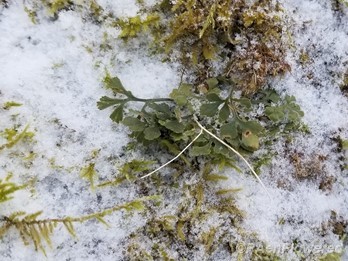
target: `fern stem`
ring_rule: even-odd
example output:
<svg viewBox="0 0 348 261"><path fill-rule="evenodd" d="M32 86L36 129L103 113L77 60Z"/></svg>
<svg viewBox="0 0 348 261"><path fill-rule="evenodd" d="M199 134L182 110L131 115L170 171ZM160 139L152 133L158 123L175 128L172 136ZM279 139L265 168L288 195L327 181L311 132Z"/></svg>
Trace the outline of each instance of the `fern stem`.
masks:
<svg viewBox="0 0 348 261"><path fill-rule="evenodd" d="M162 98L146 99L134 97L135 98L129 101L145 102L173 102L173 99L167 98Z"/></svg>

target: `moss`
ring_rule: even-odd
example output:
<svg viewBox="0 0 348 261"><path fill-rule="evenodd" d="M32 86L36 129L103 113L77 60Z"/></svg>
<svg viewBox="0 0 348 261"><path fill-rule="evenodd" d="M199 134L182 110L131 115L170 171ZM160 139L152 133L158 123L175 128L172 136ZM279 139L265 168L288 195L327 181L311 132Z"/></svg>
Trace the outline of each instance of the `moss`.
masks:
<svg viewBox="0 0 348 261"><path fill-rule="evenodd" d="M138 211L143 211L145 208L144 201L153 200L158 200L158 197L154 196L150 197L146 197L138 199L122 205L118 205L98 212L78 217L70 217L50 219L37 219L42 213L42 211L36 212L32 214L27 214L24 212L16 212L8 216L1 216L0 237L4 235L10 228L14 227L20 235L25 245L33 244L36 251L40 250L46 257L46 245L52 247L51 237L56 227L60 224L64 226L71 236L76 237L74 226L75 223L82 223L94 219L103 224L108 226L104 219L104 217L117 211L124 210L129 212ZM8 188L10 185L10 193L12 193L19 188L11 183L2 184L2 179L0 182L0 203L11 198L8 198ZM2 190L4 184L5 186L6 192L4 194ZM5 194L5 199L1 198Z"/></svg>
<svg viewBox="0 0 348 261"><path fill-rule="evenodd" d="M171 211L170 215L159 215L158 210L152 214L152 218L141 228L135 231L127 240L129 245L141 245L141 242L151 242L147 252L155 260L161 260L161 255L159 249L167 253L169 257L180 257L180 260L191 260L195 254L203 249L205 257L210 257L214 252L222 249L228 247L229 241L238 234L237 229L242 219L243 215L242 211L238 209L232 195L222 197L214 193L215 189L214 186L210 187L209 184L216 184L216 179L211 182L203 180L203 171L200 178L192 184L188 185L185 181L188 177L180 176L180 185L175 190L180 191L181 203ZM130 260L136 260L138 253L132 252L127 252L126 258ZM215 219L219 220L212 225L211 221ZM165 189L170 194L170 186ZM148 184L149 190L152 185ZM204 169L209 169L209 166Z"/></svg>
<svg viewBox="0 0 348 261"><path fill-rule="evenodd" d="M215 237L217 230L215 227L211 227L207 232L203 232L201 236L201 239L202 243L204 246L206 253L210 255L213 251L214 250L213 246L214 246Z"/></svg>
<svg viewBox="0 0 348 261"><path fill-rule="evenodd" d="M332 253L331 253L324 255L318 259L320 260L318 261L339 261L343 260L341 258L342 254L340 253L334 252Z"/></svg>
<svg viewBox="0 0 348 261"><path fill-rule="evenodd" d="M307 51L306 53L306 50L301 50L300 57L299 55L299 60L302 65L305 65L310 62L310 57Z"/></svg>
<svg viewBox="0 0 348 261"><path fill-rule="evenodd" d="M334 211L331 211L331 216L329 221L328 224L330 228L334 234L338 235L341 240L345 238L348 232L348 220L346 220L341 216L337 215L339 214Z"/></svg>
<svg viewBox="0 0 348 261"><path fill-rule="evenodd" d="M317 184L318 188L323 191L331 191L333 186L336 181L335 177L329 175L325 170L325 162L327 157L323 155L312 155L310 159L302 159L302 153L293 153L290 157L290 159L295 168L294 177L299 181L310 181Z"/></svg>
<svg viewBox="0 0 348 261"><path fill-rule="evenodd" d="M267 250L268 249L262 248L258 248L253 250L251 260L254 261L281 261L282 259L274 253Z"/></svg>
<svg viewBox="0 0 348 261"><path fill-rule="evenodd" d="M140 33L148 30L150 25L155 27L159 20L159 16L155 14L150 14L144 19L142 19L139 15L125 19L121 19L114 24L114 26L119 26L122 30L119 36L119 37L124 39L127 40L130 38L135 37Z"/></svg>
<svg viewBox="0 0 348 261"><path fill-rule="evenodd" d="M3 106L3 109L8 110L12 108L13 107L18 107L22 106L22 104L14 101L7 101L9 102L5 102Z"/></svg>
<svg viewBox="0 0 348 261"><path fill-rule="evenodd" d="M26 7L25 6L24 10L27 14L33 24L36 24L37 22L37 13L34 11Z"/></svg>
<svg viewBox="0 0 348 261"><path fill-rule="evenodd" d="M37 24L39 21L36 14L41 13L44 11L44 15L49 17L52 19L58 19L59 13L65 10L75 10L81 12L84 16L88 16L92 21L96 22L100 22L105 18L104 15L103 10L96 0L87 0L83 1L77 0L36 0L36 1L25 3L25 10L33 23Z"/></svg>
<svg viewBox="0 0 348 261"><path fill-rule="evenodd" d="M26 185L18 185L10 181L13 176L13 173L8 173L6 177L4 179L0 179L0 203L10 200L13 198L13 193L26 187ZM0 231L0 233L0 238L2 235Z"/></svg>
<svg viewBox="0 0 348 261"><path fill-rule="evenodd" d="M344 14L344 9L348 7L348 0L331 0L332 10L341 15Z"/></svg>
<svg viewBox="0 0 348 261"><path fill-rule="evenodd" d="M142 21L139 15L123 20L119 24L122 30L120 37L126 40L138 35L140 31L150 30L153 36L158 51L168 53L170 60L179 59L184 66L194 70L198 82L202 82L213 75L222 73L233 81L235 85L246 93L252 93L263 86L266 82L268 77L284 73L290 69L285 60L285 52L286 44L282 37L285 30L281 19L282 11L278 2L272 0L251 2L244 0L233 1L229 0L179 0L174 3L164 0L150 9L142 9L146 19ZM210 61L220 61L226 65L223 72L216 71ZM176 49L180 50L179 56L174 53ZM148 17L155 18L152 20Z"/></svg>
<svg viewBox="0 0 348 261"><path fill-rule="evenodd" d="M22 141L26 142L30 142L33 141L33 137L36 136L34 132L28 130L30 125L26 125L23 130L19 132L19 130L15 127L14 127L10 129L5 129L4 131L0 132L0 136L3 136L7 141L7 143L0 145L0 151L4 149L10 149Z"/></svg>

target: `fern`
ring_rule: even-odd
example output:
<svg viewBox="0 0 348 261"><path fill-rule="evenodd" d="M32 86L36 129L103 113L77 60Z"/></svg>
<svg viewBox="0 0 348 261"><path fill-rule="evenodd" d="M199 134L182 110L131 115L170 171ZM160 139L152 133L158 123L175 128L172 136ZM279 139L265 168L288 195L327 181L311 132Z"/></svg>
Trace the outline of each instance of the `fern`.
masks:
<svg viewBox="0 0 348 261"><path fill-rule="evenodd" d="M201 128L195 119L198 118L202 121L208 123L208 129L219 136L232 147L241 152L254 152L261 147L260 136L270 141L277 135L284 135L290 131L298 130L301 125L301 120L303 113L293 97L287 96L283 98L273 90L269 90L258 93L253 102L245 97L237 98L232 90L229 90L228 95L223 94L226 89L226 77L210 78L204 83L207 89L205 92L200 92L199 88L192 84L182 84L170 94L170 98L143 99L136 97L124 87L119 78L112 78L108 75L105 82L108 89L112 89L116 97L102 97L97 104L99 109L113 108L110 118L115 122L125 124L131 131L130 135L137 142L147 146L156 145L180 157L187 166L193 166L195 157L201 157L206 159L222 168L228 166L240 171L235 165L235 154L210 134L206 130L198 139L197 132L197 126ZM126 180L135 180L134 172L123 170L123 174L118 176L112 184L118 184ZM259 103L265 107L263 114L258 116L259 120L251 120L255 117L250 113L255 110ZM143 107L139 110L124 110L128 106L132 106L132 102L143 103ZM195 143L187 148L187 144L194 139ZM181 152L186 148L188 153ZM133 165L131 169L136 170Z"/></svg>

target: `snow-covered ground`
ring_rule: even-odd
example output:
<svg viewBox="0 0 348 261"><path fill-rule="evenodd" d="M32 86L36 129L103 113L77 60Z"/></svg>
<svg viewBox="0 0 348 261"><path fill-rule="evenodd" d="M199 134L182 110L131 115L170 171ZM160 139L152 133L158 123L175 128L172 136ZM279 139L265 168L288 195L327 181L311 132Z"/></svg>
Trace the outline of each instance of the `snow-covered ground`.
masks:
<svg viewBox="0 0 348 261"><path fill-rule="evenodd" d="M14 199L0 205L1 216L22 210L28 213L43 210L43 217L79 216L127 202L137 197L135 189L121 187L90 191L88 182L80 178L80 169L89 164L93 151L100 151L94 160L100 178L111 178L119 166L128 159L137 155L123 155L123 147L129 140L126 129L111 122L108 111L98 111L96 104L100 97L107 94L101 83L106 71L118 76L129 89L141 97L165 97L179 84L180 76L176 65L164 63L157 56L149 56L144 48L131 49L117 38L119 31L104 24L96 24L82 18L80 13L72 11L62 11L56 21L42 16L37 24L33 24L24 9L22 1L10 1L8 8L0 7L0 107L8 101L15 101L23 105L7 110L0 108L0 130L18 125L21 131L29 123L29 130L35 133L34 142L0 152L0 179L10 172L18 183L32 182L34 188L16 192ZM344 71L348 69L348 13L332 11L331 1L311 0L281 0L293 32L292 40L295 48L289 50L288 57L292 70L289 74L273 83L275 89L295 96L305 115L304 120L312 134L298 136L289 144L282 140L273 146L277 153L270 166L262 168L261 177L271 193L273 200L269 199L252 176L237 174L229 170L230 179L223 186L244 188L236 196L238 206L247 214L242 226L250 232L254 232L274 250L287 249L296 241L310 251L343 252L343 242L328 228L324 234L323 230L334 210L340 220L348 220L348 173L340 169L342 153L337 152L337 136L348 140L348 100L339 89ZM106 228L92 221L76 226L78 239L73 239L62 227L53 234L54 247L47 250L47 258L31 246L25 246L16 231L12 230L1 239L0 250L0 260L122 260L124 250L122 243L126 236L144 224L146 220L139 213L127 218L121 213L115 213L104 218L113 226ZM319 157L321 175L333 180L332 187L326 190L319 190L320 180L296 179L292 156L299 153L310 169L315 168L312 163ZM133 0L100 0L99 4L106 10L118 17L137 14L137 7ZM294 250L285 252L287 260L301 260ZM310 60L301 64L300 57L304 49ZM31 159L24 159L32 151L36 156Z"/></svg>
<svg viewBox="0 0 348 261"><path fill-rule="evenodd" d="M345 220L348 218L348 181L347 172L340 169L340 156L337 152L337 143L333 139L339 136L347 140L348 130L348 98L342 95L339 87L342 81L340 78L347 68L348 58L348 15L343 13L336 13L331 10L331 1L282 1L284 7L293 24L294 35L293 39L296 50L290 51L288 57L292 70L288 75L273 84L277 90L295 96L305 114L304 121L309 127L311 134L295 138L289 146L283 141L279 142L274 148L277 153L273 160L270 168L264 169L261 176L272 188L273 202L265 195L261 196L259 191L255 192L255 187L259 187L253 179L237 177L232 181L234 186L241 187L245 189L239 194L240 198L239 203L248 213L248 218L245 223L247 228L255 231L275 249L283 249L290 246L295 239L308 246L307 252L316 247L323 249L334 248L339 253L343 243L332 233L322 237L321 225L330 219L331 211L335 212ZM309 163L309 169L317 168L312 164L320 154L326 158L320 165L320 174L335 179L332 189L326 192L318 189L319 184L311 182L299 182L294 176L294 167L289 156L293 153L302 155ZM299 62L302 50L308 53L310 61L303 65ZM291 255L287 258L295 260L299 258ZM285 223L279 223L280 219L286 219ZM347 256L341 260L348 260Z"/></svg>

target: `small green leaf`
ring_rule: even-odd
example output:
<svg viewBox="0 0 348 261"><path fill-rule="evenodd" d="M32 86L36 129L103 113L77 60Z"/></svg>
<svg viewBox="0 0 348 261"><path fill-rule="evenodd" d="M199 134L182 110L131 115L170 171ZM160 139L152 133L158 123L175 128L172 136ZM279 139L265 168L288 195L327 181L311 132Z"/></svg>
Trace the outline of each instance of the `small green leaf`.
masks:
<svg viewBox="0 0 348 261"><path fill-rule="evenodd" d="M171 92L170 97L171 98L180 106L183 106L187 104L188 100L189 97L192 96L192 85L188 84L182 84L178 87L180 88L175 89Z"/></svg>
<svg viewBox="0 0 348 261"><path fill-rule="evenodd" d="M264 128L259 122L255 121L239 121L238 124L242 132L246 130L250 130L253 133L257 135L258 134L262 132L263 132Z"/></svg>
<svg viewBox="0 0 348 261"><path fill-rule="evenodd" d="M214 102L212 103L202 104L200 108L200 114L203 115L210 117L213 117L218 111L218 109L221 104L221 102Z"/></svg>
<svg viewBox="0 0 348 261"><path fill-rule="evenodd" d="M271 120L275 122L281 121L285 116L284 112L278 107L267 107L265 110L265 115Z"/></svg>
<svg viewBox="0 0 348 261"><path fill-rule="evenodd" d="M265 115L271 120L275 122L278 122L285 121L288 123L294 123L299 122L304 115L303 111L301 110L300 106L295 103L296 100L295 97L287 95L284 100L282 105L277 106L267 107L265 110Z"/></svg>
<svg viewBox="0 0 348 261"><path fill-rule="evenodd" d="M285 99L286 103L290 104L296 102L296 98L293 96L286 95Z"/></svg>
<svg viewBox="0 0 348 261"><path fill-rule="evenodd" d="M190 151L190 155L194 157L196 156L200 156L209 155L211 152L211 143L207 143L206 145L202 146L193 146L191 150Z"/></svg>
<svg viewBox="0 0 348 261"><path fill-rule="evenodd" d="M206 84L207 83L210 90L215 88L218 84L219 83L217 79L215 78L210 78L206 80Z"/></svg>
<svg viewBox="0 0 348 261"><path fill-rule="evenodd" d="M269 90L264 90L263 92L265 95L266 96L262 99L264 103L270 103L268 102L278 103L280 101L280 97L278 93L274 90L272 89L267 89Z"/></svg>
<svg viewBox="0 0 348 261"><path fill-rule="evenodd" d="M164 121L159 121L159 123L168 129L176 133L180 133L184 132L185 128L185 125L176 120L169 120L169 121L162 122Z"/></svg>
<svg viewBox="0 0 348 261"><path fill-rule="evenodd" d="M131 117L127 117L123 120L123 124L129 127L132 131L139 132L143 131L145 129L146 125L145 123L141 121L137 118Z"/></svg>
<svg viewBox="0 0 348 261"><path fill-rule="evenodd" d="M177 155L179 154L181 150L175 143L171 143L170 141L166 140L162 140L160 141L161 145L165 146L172 154ZM182 154L181 153L180 158L189 166L191 165L190 162L187 157L186 157Z"/></svg>
<svg viewBox="0 0 348 261"><path fill-rule="evenodd" d="M219 142L215 143L214 144L214 153L219 154L225 156L227 156L230 152L230 150L224 145Z"/></svg>
<svg viewBox="0 0 348 261"><path fill-rule="evenodd" d="M123 85L118 77L110 77L109 75L107 76L106 76L104 80L105 86L108 89L110 89L114 91L119 93L123 93L126 92L126 91Z"/></svg>
<svg viewBox="0 0 348 261"><path fill-rule="evenodd" d="M113 112L110 116L111 119L117 123L121 122L123 118L123 108L124 108L123 104L119 106L113 111Z"/></svg>
<svg viewBox="0 0 348 261"><path fill-rule="evenodd" d="M250 99L246 98L241 98L237 100L239 101L238 102L243 106L249 109L250 109L252 105Z"/></svg>
<svg viewBox="0 0 348 261"><path fill-rule="evenodd" d="M125 95L130 98L135 98L131 92L126 90L125 88L118 77L112 77L109 75L107 75L104 79L105 87L108 89L110 89L115 92L121 94Z"/></svg>
<svg viewBox="0 0 348 261"><path fill-rule="evenodd" d="M241 144L243 148L249 151L255 151L259 149L259 137L251 132L250 130L247 130L242 133L242 139Z"/></svg>
<svg viewBox="0 0 348 261"><path fill-rule="evenodd" d="M156 111L167 114L171 114L171 111L169 105L165 103L149 103L148 106L149 107Z"/></svg>
<svg viewBox="0 0 348 261"><path fill-rule="evenodd" d="M299 105L292 103L293 104L289 104L287 110L287 116L289 121L294 122L298 121L298 120L304 116L304 114Z"/></svg>
<svg viewBox="0 0 348 261"><path fill-rule="evenodd" d="M161 133L159 129L160 128L154 127L149 127L144 130L145 139L150 140L154 140L160 137Z"/></svg>
<svg viewBox="0 0 348 261"><path fill-rule="evenodd" d="M206 96L207 100L211 102L222 102L223 100L215 93L208 93Z"/></svg>
<svg viewBox="0 0 348 261"><path fill-rule="evenodd" d="M224 138L234 139L237 138L238 135L237 126L235 122L231 122L221 126L220 131L221 136Z"/></svg>
<svg viewBox="0 0 348 261"><path fill-rule="evenodd" d="M229 118L230 112L229 108L226 102L223 107L221 109L219 113L219 118L220 122L224 122Z"/></svg>
<svg viewBox="0 0 348 261"><path fill-rule="evenodd" d="M191 129L186 131L184 131L184 132L180 134L174 133L171 134L171 136L173 139L173 141L181 141L179 140L187 141L191 139L196 133L196 129L194 128Z"/></svg>
<svg viewBox="0 0 348 261"><path fill-rule="evenodd" d="M207 44L208 45L203 45L202 49L204 58L207 60L210 60L214 59L216 52L215 48L214 47L214 46Z"/></svg>
<svg viewBox="0 0 348 261"><path fill-rule="evenodd" d="M158 119L163 120L167 120L171 118L173 118L173 113L172 113L170 108L167 104L163 103L158 104L156 103L149 103L148 106L149 107L154 110L156 115Z"/></svg>
<svg viewBox="0 0 348 261"><path fill-rule="evenodd" d="M106 96L104 96L100 98L100 99L97 103L97 105L98 109L102 110L111 106L124 103L124 100L122 99L113 99Z"/></svg>
<svg viewBox="0 0 348 261"><path fill-rule="evenodd" d="M274 103L275 103L279 102L280 98L279 94L278 94L273 90L271 90L271 92L268 97L268 99Z"/></svg>

